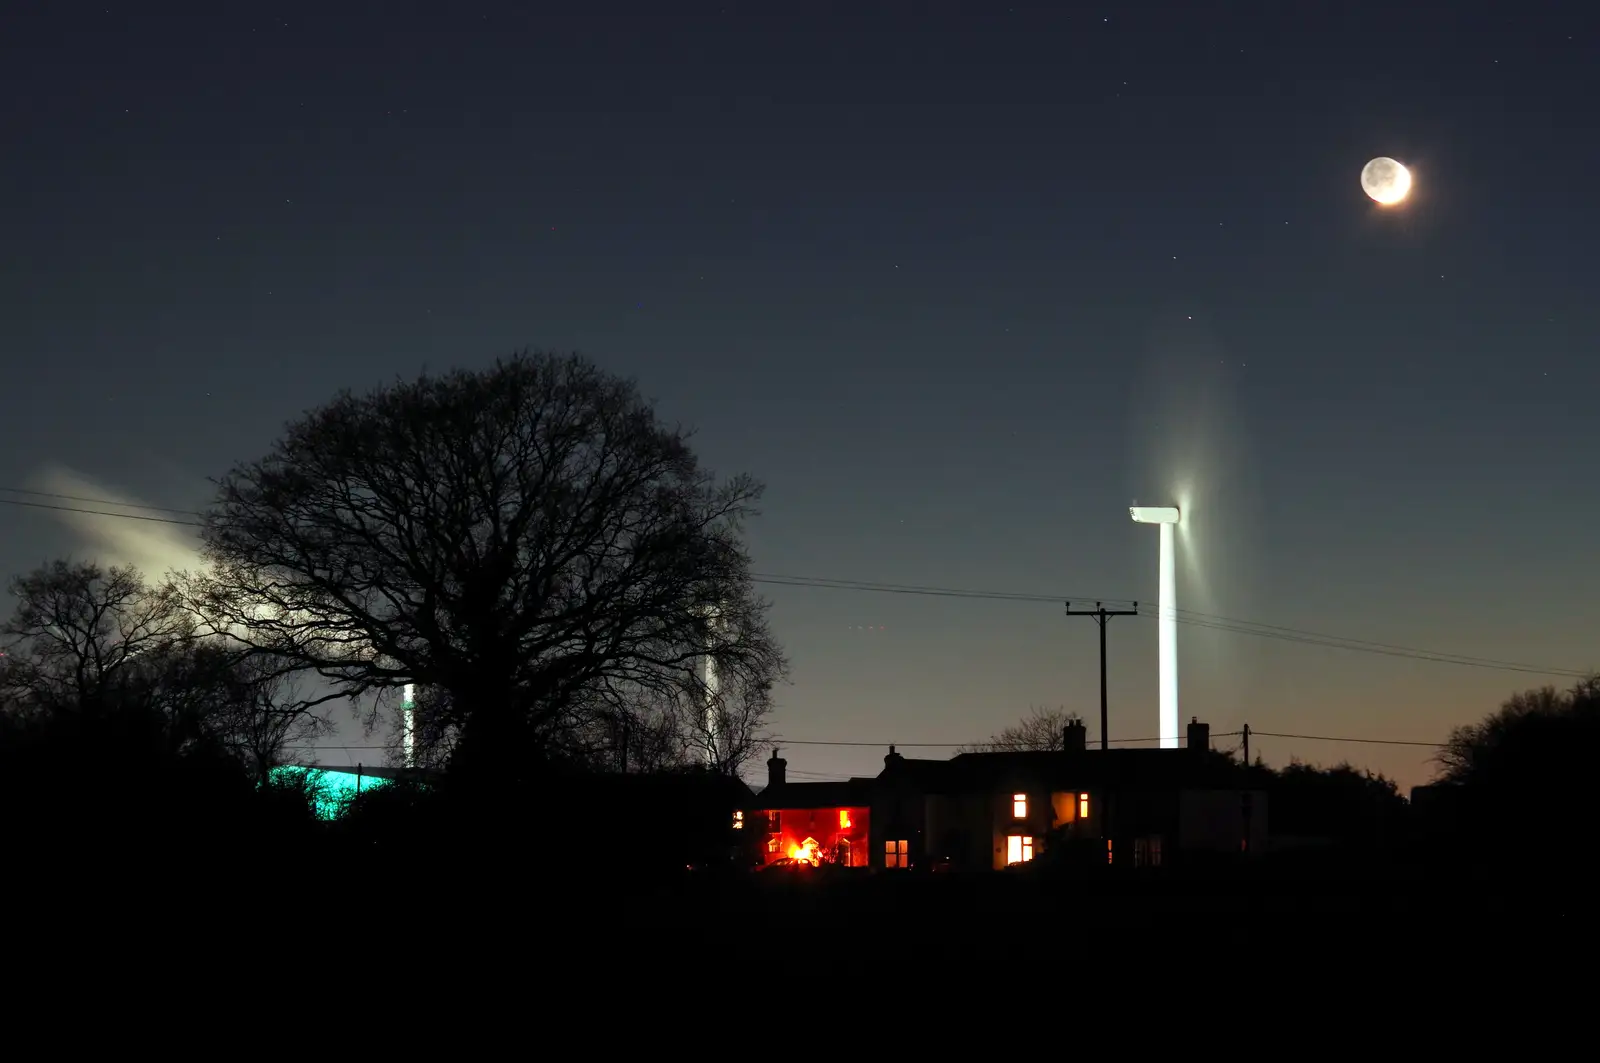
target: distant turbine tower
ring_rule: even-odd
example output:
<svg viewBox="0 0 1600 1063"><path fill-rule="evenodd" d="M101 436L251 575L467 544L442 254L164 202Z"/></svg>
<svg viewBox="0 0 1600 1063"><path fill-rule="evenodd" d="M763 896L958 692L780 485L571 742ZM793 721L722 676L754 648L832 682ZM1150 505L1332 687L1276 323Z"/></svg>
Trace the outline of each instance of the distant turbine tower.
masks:
<svg viewBox="0 0 1600 1063"><path fill-rule="evenodd" d="M710 651L715 640L712 633L720 626L720 611L714 608L708 611L709 626L706 651L701 658L701 678L705 691L704 720L707 741L706 754L708 766L715 768L719 766L718 696L720 687L720 678L715 657Z"/></svg>
<svg viewBox="0 0 1600 1063"><path fill-rule="evenodd" d="M414 684L408 682L403 688L402 713L404 764L407 768L414 767Z"/></svg>
<svg viewBox="0 0 1600 1063"><path fill-rule="evenodd" d="M1180 522L1180 510L1175 507L1133 507L1129 509L1134 522L1158 524L1160 529L1158 611L1159 711L1159 735L1161 748L1179 748L1178 730L1179 722L1177 672L1175 581L1175 526Z"/></svg>

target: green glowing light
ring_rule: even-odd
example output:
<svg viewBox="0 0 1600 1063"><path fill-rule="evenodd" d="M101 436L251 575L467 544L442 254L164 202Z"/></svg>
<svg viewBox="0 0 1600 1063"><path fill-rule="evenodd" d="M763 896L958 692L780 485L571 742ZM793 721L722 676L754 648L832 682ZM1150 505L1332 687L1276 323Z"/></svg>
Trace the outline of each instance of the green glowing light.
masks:
<svg viewBox="0 0 1600 1063"><path fill-rule="evenodd" d="M273 769L273 781L286 782L303 779L303 784L313 792L317 816L325 820L335 819L346 804L358 793L389 785L389 780L357 772L332 770L292 765Z"/></svg>

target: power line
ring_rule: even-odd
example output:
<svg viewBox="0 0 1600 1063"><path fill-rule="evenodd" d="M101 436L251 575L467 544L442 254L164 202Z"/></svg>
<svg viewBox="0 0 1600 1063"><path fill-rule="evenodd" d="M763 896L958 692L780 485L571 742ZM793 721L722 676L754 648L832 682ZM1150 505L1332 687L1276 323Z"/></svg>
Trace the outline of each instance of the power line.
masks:
<svg viewBox="0 0 1600 1063"><path fill-rule="evenodd" d="M1250 733L1252 737L1276 737L1280 738L1348 743L1440 748L1445 748L1447 743L1381 739L1289 734L1262 732L1252 729Z"/></svg>
<svg viewBox="0 0 1600 1063"><path fill-rule="evenodd" d="M883 742L808 740L792 740L774 736L758 745L785 747L792 746L882 748L931 748L942 749L965 748L981 749L992 744L992 740L960 742ZM384 750L391 747L383 745L328 745L301 744L287 745L281 748L302 750L307 749ZM1111 744L1127 744L1156 742L1160 741L1159 737L1112 739ZM1233 736L1242 732L1219 732L1210 735L1214 738ZM1252 731L1252 734L1265 733Z"/></svg>
<svg viewBox="0 0 1600 1063"><path fill-rule="evenodd" d="M962 742L882 742L803 740L792 740L776 737L762 744L782 747L791 746L846 747L873 748L881 749L890 747L911 749L918 748L951 749L964 748L982 751L995 744L993 739ZM1160 742L1159 737L1125 738L1108 740L1110 745ZM1222 732L1211 734L1213 738L1237 735L1242 732Z"/></svg>
<svg viewBox="0 0 1600 1063"><path fill-rule="evenodd" d="M103 516L196 527L203 527L202 522L139 514L120 513L15 499L0 499L0 504L22 507ZM101 505L118 505L114 502L101 501Z"/></svg>
<svg viewBox="0 0 1600 1063"><path fill-rule="evenodd" d="M859 591L988 600L1034 602L1057 604L1069 600L1089 600L1089 596L1066 596L1019 592L981 591L952 588L922 586L765 573L751 573L751 581L759 584ZM1115 604L1132 604L1132 600L1104 598L1096 599Z"/></svg>
<svg viewBox="0 0 1600 1063"><path fill-rule="evenodd" d="M385 750L391 747L383 745L330 745L300 744L298 745L286 745L280 748L286 749L303 750L337 749L348 751L352 750L361 751Z"/></svg>
<svg viewBox="0 0 1600 1063"><path fill-rule="evenodd" d="M1591 674L1584 670L1548 667L1430 650L1345 637L1179 609L1174 611L1178 623L1229 633L1421 661L1519 673L1581 679ZM1033 593L983 591L753 572L751 581L758 584L972 599L1050 603L1091 600L1135 604L1131 599L1094 598L1083 595L1048 595ZM199 521L88 509L14 499L0 499L0 504L203 528ZM0 487L0 491L83 501L99 505L124 506L176 513L190 512L170 507L138 506L100 499ZM1140 607L1140 615L1151 617L1151 606Z"/></svg>
<svg viewBox="0 0 1600 1063"><path fill-rule="evenodd" d="M195 510L134 503L129 503L76 495L0 486L0 494L18 494L33 497L82 502L97 505L107 505L158 512L175 513L193 517L201 516Z"/></svg>
<svg viewBox="0 0 1600 1063"><path fill-rule="evenodd" d="M1178 622L1231 633L1375 654L1489 669L1583 678L1588 672L1569 669L1551 668L1476 656L1450 653L1312 632L1280 626L1240 620L1209 614L1175 610ZM1150 607L1141 607L1140 614L1148 618L1156 616Z"/></svg>
<svg viewBox="0 0 1600 1063"><path fill-rule="evenodd" d="M1422 661L1538 675L1583 678L1590 674L1583 670L1559 668L1456 654L1350 638L1180 609L1175 611L1175 619L1182 624L1230 633ZM1044 595L973 591L792 576L758 574L752 578L757 583L856 591L1036 602L1085 601L1087 596ZM1142 605L1139 614L1148 618L1156 615L1156 607Z"/></svg>

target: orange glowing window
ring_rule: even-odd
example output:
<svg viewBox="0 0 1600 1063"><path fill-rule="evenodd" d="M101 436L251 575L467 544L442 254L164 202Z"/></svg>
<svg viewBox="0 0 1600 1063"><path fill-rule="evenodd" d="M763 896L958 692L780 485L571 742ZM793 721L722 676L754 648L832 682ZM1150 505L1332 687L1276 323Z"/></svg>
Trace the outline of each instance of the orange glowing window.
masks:
<svg viewBox="0 0 1600 1063"><path fill-rule="evenodd" d="M850 829L852 826L852 820L848 809L840 809L838 815L839 825L840 829Z"/></svg>
<svg viewBox="0 0 1600 1063"><path fill-rule="evenodd" d="M890 840L885 842L885 868L908 868L908 840Z"/></svg>
<svg viewBox="0 0 1600 1063"><path fill-rule="evenodd" d="M1024 863L1032 860L1034 856L1034 838L1027 836L1008 836L1007 841L1007 860L1008 864Z"/></svg>
<svg viewBox="0 0 1600 1063"><path fill-rule="evenodd" d="M1026 819L1028 814L1026 794L1017 793L1013 795L1013 817L1017 819Z"/></svg>
<svg viewBox="0 0 1600 1063"><path fill-rule="evenodd" d="M733 815L733 821L732 825L733 829L743 829L744 825L744 811L735 811Z"/></svg>
<svg viewBox="0 0 1600 1063"><path fill-rule="evenodd" d="M1106 843L1107 853L1107 860L1108 864L1113 864L1113 842L1111 839L1107 839Z"/></svg>
<svg viewBox="0 0 1600 1063"><path fill-rule="evenodd" d="M1079 809L1078 814L1080 819L1087 819L1089 816L1089 794L1085 792L1078 795Z"/></svg>
<svg viewBox="0 0 1600 1063"><path fill-rule="evenodd" d="M778 853L780 850L780 839L776 837L772 837L768 839L767 848L767 853Z"/></svg>

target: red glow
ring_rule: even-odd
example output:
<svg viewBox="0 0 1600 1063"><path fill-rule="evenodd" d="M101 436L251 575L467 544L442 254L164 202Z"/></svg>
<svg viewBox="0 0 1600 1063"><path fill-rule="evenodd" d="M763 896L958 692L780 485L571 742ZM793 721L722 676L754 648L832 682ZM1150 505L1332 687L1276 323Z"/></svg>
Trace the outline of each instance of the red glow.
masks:
<svg viewBox="0 0 1600 1063"><path fill-rule="evenodd" d="M808 867L838 866L843 867L867 867L869 862L869 830L870 808L863 806L825 807L767 810L755 814L763 817L767 826L764 862L789 861Z"/></svg>
<svg viewBox="0 0 1600 1063"><path fill-rule="evenodd" d="M808 837L804 842L796 846L791 846L788 853L789 857L799 862L815 865L819 862L818 846L816 840Z"/></svg>

